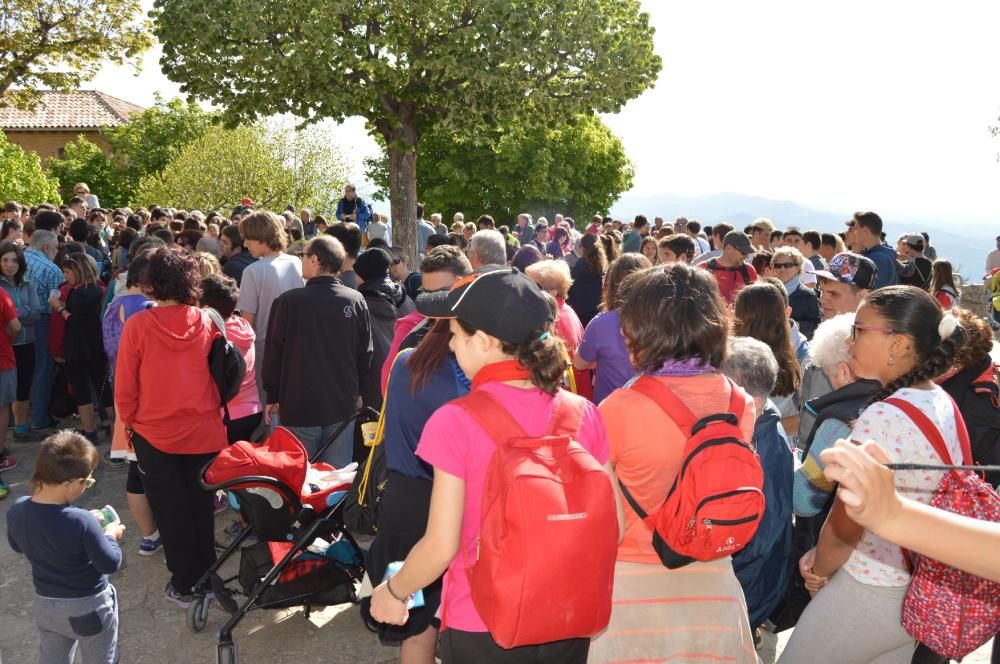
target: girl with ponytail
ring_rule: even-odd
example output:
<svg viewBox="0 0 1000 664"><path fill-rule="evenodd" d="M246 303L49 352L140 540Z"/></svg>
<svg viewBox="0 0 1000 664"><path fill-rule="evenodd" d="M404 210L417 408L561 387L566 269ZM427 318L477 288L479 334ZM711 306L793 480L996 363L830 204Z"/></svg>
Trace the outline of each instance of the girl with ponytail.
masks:
<svg viewBox="0 0 1000 664"><path fill-rule="evenodd" d="M873 439L886 451L892 463L943 464L927 437L901 408L885 400L903 400L924 414L939 431L953 460L962 458L955 411L951 397L932 380L949 370L965 342L966 334L954 316L943 313L937 301L925 291L911 286L891 286L871 292L858 308L848 344L851 368L858 378L878 380L883 386L856 420L850 437L857 445ZM911 577L901 549L851 521L838 497L815 548L804 556L798 566L813 596L778 663L809 661L818 664L846 662L890 664L910 664L916 644L901 625L902 603ZM899 470L895 472L896 489L905 496L928 505L944 472ZM819 644L837 644L825 649Z"/></svg>

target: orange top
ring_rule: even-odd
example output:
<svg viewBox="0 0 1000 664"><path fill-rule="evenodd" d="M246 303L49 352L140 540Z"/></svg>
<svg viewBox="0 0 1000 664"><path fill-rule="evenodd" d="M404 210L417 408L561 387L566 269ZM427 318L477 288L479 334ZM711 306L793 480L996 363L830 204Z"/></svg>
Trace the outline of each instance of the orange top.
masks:
<svg viewBox="0 0 1000 664"><path fill-rule="evenodd" d="M622 388L613 392L598 406L607 430L611 462L615 465L617 476L644 510L651 514L662 504L681 466L683 449L687 437L654 401L633 390ZM698 418L723 411L729 408L731 395L727 380L720 374L705 374L694 377L655 377L664 385L673 391ZM648 564L662 564L652 547L652 533L626 502L626 532L618 550L617 561ZM740 427L747 442L751 440L756 417L753 400L747 396L747 410L741 415Z"/></svg>

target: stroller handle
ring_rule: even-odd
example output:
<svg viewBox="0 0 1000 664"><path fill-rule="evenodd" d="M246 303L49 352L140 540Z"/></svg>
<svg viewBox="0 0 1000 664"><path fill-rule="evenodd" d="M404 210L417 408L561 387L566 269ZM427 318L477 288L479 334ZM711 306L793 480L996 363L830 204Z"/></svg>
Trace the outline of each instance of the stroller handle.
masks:
<svg viewBox="0 0 1000 664"><path fill-rule="evenodd" d="M236 486L249 484L268 487L277 491L294 510L295 514L299 514L303 508L300 498L286 485L275 478L267 476L245 476L231 479L218 484L210 484L204 480L204 476L211 462L203 467L199 476L199 483L204 490L212 492L220 490L226 490Z"/></svg>
<svg viewBox="0 0 1000 664"><path fill-rule="evenodd" d="M363 406L353 412L340 424L331 436L325 441L314 455L309 459L310 463L314 463L322 459L322 457L327 450L349 425L353 425L357 420L368 421L376 421L380 414L371 407Z"/></svg>

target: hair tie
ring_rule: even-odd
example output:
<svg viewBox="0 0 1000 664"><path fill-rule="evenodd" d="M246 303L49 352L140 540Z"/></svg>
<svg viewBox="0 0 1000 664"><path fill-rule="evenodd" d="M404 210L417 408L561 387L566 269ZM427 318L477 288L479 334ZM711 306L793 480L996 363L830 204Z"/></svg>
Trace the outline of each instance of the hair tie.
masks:
<svg viewBox="0 0 1000 664"><path fill-rule="evenodd" d="M938 326L938 333L942 341L950 338L955 331L959 326L959 320L949 313L944 315Z"/></svg>
<svg viewBox="0 0 1000 664"><path fill-rule="evenodd" d="M538 341L543 341L550 337L550 333L546 331L538 337Z"/></svg>

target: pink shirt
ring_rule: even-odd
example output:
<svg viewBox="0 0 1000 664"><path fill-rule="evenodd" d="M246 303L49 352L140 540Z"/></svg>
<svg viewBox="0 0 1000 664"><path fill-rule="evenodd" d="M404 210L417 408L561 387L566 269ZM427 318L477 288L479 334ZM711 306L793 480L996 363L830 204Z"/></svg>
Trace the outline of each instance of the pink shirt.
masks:
<svg viewBox="0 0 1000 664"><path fill-rule="evenodd" d="M235 345L240 352L246 365L246 372L238 393L228 404L230 419L235 420L262 412L262 408L256 383L255 366L255 334L249 322L238 316L231 316L226 322L226 331L228 339Z"/></svg>
<svg viewBox="0 0 1000 664"><path fill-rule="evenodd" d="M381 370L381 390L384 397L386 388L391 367L399 351L401 345L406 336L421 322L426 318L423 315L414 311L396 320L394 331L394 335L387 354L386 359Z"/></svg>
<svg viewBox="0 0 1000 664"><path fill-rule="evenodd" d="M459 553L449 566L444 578L442 596L442 612L447 626L461 631L476 632L488 631L473 604L466 569L466 561L474 561L476 556L476 539L480 529L481 509L487 469L496 446L474 419L458 406L447 404L437 410L425 425L416 454L437 469L464 480L465 491ZM499 399L530 436L542 436L547 429L555 398L537 388L523 389L492 381L480 387ZM587 402L578 442L603 465L609 458L608 440L600 413L592 403Z"/></svg>
<svg viewBox="0 0 1000 664"><path fill-rule="evenodd" d="M557 300L559 306L558 315L554 327L557 335L564 341L571 358L575 355L580 344L584 333L584 329L580 320L576 312L561 298Z"/></svg>

